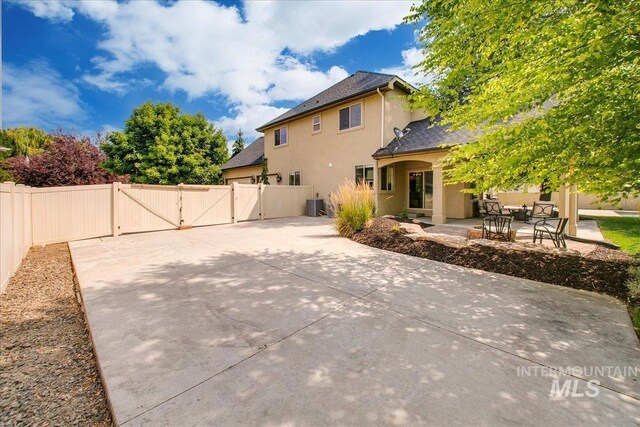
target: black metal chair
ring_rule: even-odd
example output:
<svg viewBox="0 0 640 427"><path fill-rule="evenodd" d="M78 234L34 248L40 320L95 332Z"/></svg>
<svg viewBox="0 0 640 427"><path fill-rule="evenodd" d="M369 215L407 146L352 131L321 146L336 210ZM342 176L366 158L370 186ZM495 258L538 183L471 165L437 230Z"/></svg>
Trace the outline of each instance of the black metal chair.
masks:
<svg viewBox="0 0 640 427"><path fill-rule="evenodd" d="M553 242L555 247L561 247L566 248L566 242L564 236L564 231L568 222L568 218L559 218L550 220L546 218L538 221L534 224L533 243L535 243L539 239L541 244L546 234Z"/></svg>
<svg viewBox="0 0 640 427"><path fill-rule="evenodd" d="M528 218L528 223L536 223L542 220L547 220L552 218L554 214L555 202L535 201L532 208Z"/></svg>
<svg viewBox="0 0 640 427"><path fill-rule="evenodd" d="M501 202L497 200L483 200L484 212L484 216L506 215L510 213L506 210L505 210Z"/></svg>
<svg viewBox="0 0 640 427"><path fill-rule="evenodd" d="M511 241L511 229L512 217L505 215L488 215L483 219L482 238L488 239L497 238L506 241Z"/></svg>

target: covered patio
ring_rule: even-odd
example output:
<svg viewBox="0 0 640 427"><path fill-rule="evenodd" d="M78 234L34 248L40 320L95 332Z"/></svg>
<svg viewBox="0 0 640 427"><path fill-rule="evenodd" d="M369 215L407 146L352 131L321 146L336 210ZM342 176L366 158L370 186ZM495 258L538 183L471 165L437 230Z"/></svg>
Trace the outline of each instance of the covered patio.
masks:
<svg viewBox="0 0 640 427"><path fill-rule="evenodd" d="M444 178L443 158L448 153L448 146L469 143L477 135L464 129L448 131L449 126L433 126L429 118L412 122L392 141L386 146L376 151L372 156L375 160L374 187L376 191L376 203L380 215L396 215L406 208L410 214L428 217L431 224L445 224L453 221L478 217L478 207L473 195L464 191L470 188L468 184L445 185ZM559 217L568 218L567 233L572 236L578 236L578 219L577 186L560 188L557 204Z"/></svg>

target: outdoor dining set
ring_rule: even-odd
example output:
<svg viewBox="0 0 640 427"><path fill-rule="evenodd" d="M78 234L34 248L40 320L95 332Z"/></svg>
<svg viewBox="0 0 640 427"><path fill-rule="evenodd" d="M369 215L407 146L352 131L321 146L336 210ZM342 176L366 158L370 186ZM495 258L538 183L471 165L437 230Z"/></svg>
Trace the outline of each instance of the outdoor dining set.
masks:
<svg viewBox="0 0 640 427"><path fill-rule="evenodd" d="M533 225L533 243L540 242L544 239L551 239L555 247L562 247L566 248L565 231L569 218L560 218L555 203L550 201L536 201L530 209L527 205L519 206L506 206L497 200L480 200L480 213L483 218L482 237L488 239L498 239L508 241L512 240L512 223L517 220Z"/></svg>

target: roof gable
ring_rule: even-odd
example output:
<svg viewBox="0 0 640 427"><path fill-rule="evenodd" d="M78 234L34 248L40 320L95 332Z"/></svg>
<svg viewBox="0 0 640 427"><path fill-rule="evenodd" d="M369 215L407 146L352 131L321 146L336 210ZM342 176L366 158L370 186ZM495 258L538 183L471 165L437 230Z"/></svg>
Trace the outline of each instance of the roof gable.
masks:
<svg viewBox="0 0 640 427"><path fill-rule="evenodd" d="M247 146L239 153L233 157L220 168L225 170L242 167L260 165L264 156L264 137L260 137Z"/></svg>
<svg viewBox="0 0 640 427"><path fill-rule="evenodd" d="M266 128L288 121L292 119L326 107L351 98L367 93L386 86L395 79L405 85L409 90L413 90L414 88L394 75L362 71L358 71L330 87L305 101L281 115L259 127L256 131L262 131Z"/></svg>

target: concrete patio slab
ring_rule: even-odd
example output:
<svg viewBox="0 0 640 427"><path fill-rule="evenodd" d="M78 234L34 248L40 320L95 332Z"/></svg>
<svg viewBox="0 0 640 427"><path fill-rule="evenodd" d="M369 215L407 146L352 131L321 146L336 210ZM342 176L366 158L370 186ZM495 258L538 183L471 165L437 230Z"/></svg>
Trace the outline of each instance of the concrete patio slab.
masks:
<svg viewBox="0 0 640 427"><path fill-rule="evenodd" d="M566 380L564 376L526 378L517 376L518 367L533 365L522 359L424 325L420 322L364 303L356 303L325 318L288 339L223 373L131 421L128 425L368 425L574 425L597 422L631 426L640 416L640 407L631 399L621 399L614 393L604 389L597 406L586 400L554 401L546 396L554 379Z"/></svg>
<svg viewBox="0 0 640 427"><path fill-rule="evenodd" d="M336 236L329 220L304 217L92 240L70 244L97 356L116 423L128 425L321 425L454 424L636 424L640 422L638 375L623 378L598 376L597 397L549 397L553 380L570 381L580 393L588 390L587 377L565 376L548 367L567 366L639 366L640 350L624 307L609 297L434 262L366 247ZM523 367L547 368L544 374L518 375Z"/></svg>

